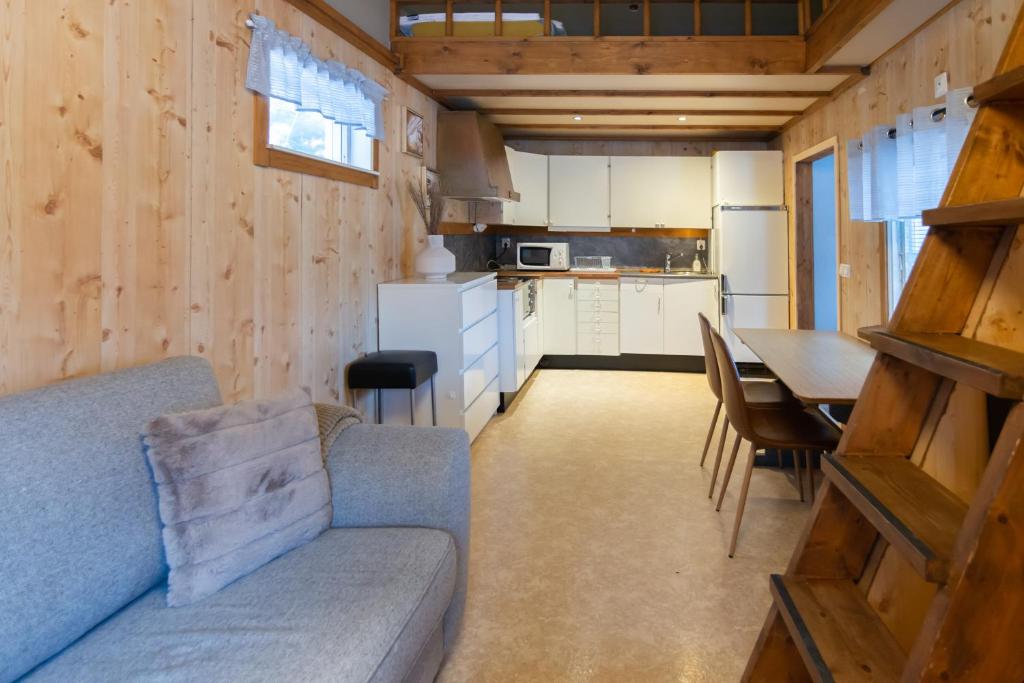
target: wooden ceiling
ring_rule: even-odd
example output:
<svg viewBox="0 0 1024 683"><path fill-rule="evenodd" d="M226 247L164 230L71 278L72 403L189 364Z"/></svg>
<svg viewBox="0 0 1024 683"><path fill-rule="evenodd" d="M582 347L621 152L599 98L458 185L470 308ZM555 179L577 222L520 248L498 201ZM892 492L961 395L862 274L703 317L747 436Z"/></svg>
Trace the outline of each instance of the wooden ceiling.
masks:
<svg viewBox="0 0 1024 683"><path fill-rule="evenodd" d="M650 7L662 0L636 1L645 11L644 35L638 36L591 36L554 36L548 24L543 36L515 38L500 36L458 36L451 16L464 0L441 0L450 13L445 37L393 37L392 48L400 62L396 72L422 82L440 102L451 108L480 110L498 124L507 138L694 139L770 139L815 103L861 73L861 64L870 64L943 8L946 0L829 0L822 16L812 22L808 3L801 0L800 26L809 25L804 36L752 36L751 17L758 0L734 0L746 11L746 35L659 36L651 30ZM532 11L548 2L519 3L514 0L497 0L498 11ZM593 25L601 27L600 5L622 4L617 0L578 0L596 6ZM400 3L393 9L393 21L397 23Z"/></svg>

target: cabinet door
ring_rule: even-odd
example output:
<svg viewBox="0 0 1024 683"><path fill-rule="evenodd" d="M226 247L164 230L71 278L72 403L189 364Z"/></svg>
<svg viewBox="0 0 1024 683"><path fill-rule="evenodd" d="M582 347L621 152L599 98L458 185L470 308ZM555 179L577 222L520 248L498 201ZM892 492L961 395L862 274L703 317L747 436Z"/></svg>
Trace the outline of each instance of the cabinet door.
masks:
<svg viewBox="0 0 1024 683"><path fill-rule="evenodd" d="M673 228L686 227L711 228L711 170L710 159L706 157L611 157L611 223L613 227L634 228Z"/></svg>
<svg viewBox="0 0 1024 683"><path fill-rule="evenodd" d="M507 148L513 184L516 191L520 193L520 201L516 203L506 202L506 206L512 206L514 214L512 224L526 226L548 226L548 156L521 152Z"/></svg>
<svg viewBox="0 0 1024 683"><path fill-rule="evenodd" d="M660 280L640 278L622 278L620 285L619 311L620 321L620 352L624 354L664 354L664 340L663 307L664 288Z"/></svg>
<svg viewBox="0 0 1024 683"><path fill-rule="evenodd" d="M549 161L549 217L551 225L565 227L592 228L609 227L609 156L550 156Z"/></svg>
<svg viewBox="0 0 1024 683"><path fill-rule="evenodd" d="M543 317L544 353L555 355L576 355L577 335L575 280L570 278L549 278L544 280L543 295Z"/></svg>
<svg viewBox="0 0 1024 683"><path fill-rule="evenodd" d="M671 355L701 356L704 352L697 315L702 312L711 322L713 327L718 328L718 313L719 309L718 284L716 280L694 279L696 280L666 280L664 285L665 307L664 342L665 353Z"/></svg>

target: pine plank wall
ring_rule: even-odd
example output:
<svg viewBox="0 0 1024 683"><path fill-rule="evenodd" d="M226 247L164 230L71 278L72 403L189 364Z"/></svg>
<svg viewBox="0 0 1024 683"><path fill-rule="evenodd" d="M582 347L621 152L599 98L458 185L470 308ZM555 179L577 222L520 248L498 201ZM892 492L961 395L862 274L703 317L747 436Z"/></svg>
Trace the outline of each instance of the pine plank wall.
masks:
<svg viewBox="0 0 1024 683"><path fill-rule="evenodd" d="M130 366L178 354L198 354L212 361L226 401L261 396L297 383L310 388L317 400L344 400L343 365L376 345L375 283L403 275L425 236L404 188L423 163L399 150L401 109L408 105L427 118L427 162L433 165L436 104L390 74L388 70L281 0L0 0L0 395L70 377ZM313 45L318 55L339 59L384 84L393 94L386 104L387 140L382 147L380 190L253 166L253 96L243 87L250 32L243 23L253 8Z"/></svg>

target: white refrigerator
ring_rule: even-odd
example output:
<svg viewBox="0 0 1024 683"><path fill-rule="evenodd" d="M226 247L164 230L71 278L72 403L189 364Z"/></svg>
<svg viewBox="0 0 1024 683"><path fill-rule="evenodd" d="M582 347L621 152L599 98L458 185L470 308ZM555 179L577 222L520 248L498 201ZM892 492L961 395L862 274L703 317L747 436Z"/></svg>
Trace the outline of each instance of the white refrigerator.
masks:
<svg viewBox="0 0 1024 683"><path fill-rule="evenodd" d="M715 156L714 211L713 217L718 270L721 278L723 335L737 362L759 362L759 358L743 344L732 330L739 328L789 329L789 259L788 214L784 206L781 153L773 152L729 152ZM741 204L756 201L757 205Z"/></svg>

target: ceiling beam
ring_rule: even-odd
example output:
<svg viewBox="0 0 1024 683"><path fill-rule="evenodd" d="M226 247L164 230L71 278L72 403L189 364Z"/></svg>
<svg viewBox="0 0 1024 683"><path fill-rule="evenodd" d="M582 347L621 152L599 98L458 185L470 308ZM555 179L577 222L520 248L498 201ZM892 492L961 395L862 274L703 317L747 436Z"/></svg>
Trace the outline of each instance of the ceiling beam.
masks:
<svg viewBox="0 0 1024 683"><path fill-rule="evenodd" d="M696 74L796 74L805 72L805 43L800 37L728 37L621 38L617 37L510 39L434 38L394 39L391 47L400 58L400 73L415 75L432 74L504 75L509 74L568 75L597 74L607 75Z"/></svg>
<svg viewBox="0 0 1024 683"><path fill-rule="evenodd" d="M682 133L669 135L663 134L640 135L612 134L577 134L569 135L553 133L549 134L525 132L521 133L511 132L505 134L505 141L568 141L572 142L581 141L614 142L679 142L706 143L767 142L773 140L777 136L777 131L765 133L761 132L755 132L744 135L740 131L727 136L700 135L686 134Z"/></svg>
<svg viewBox="0 0 1024 683"><path fill-rule="evenodd" d="M825 67L828 60L832 57L887 7L891 4L892 0L841 0L830 5L825 15L818 20L807 35L806 54L806 73L815 73Z"/></svg>
<svg viewBox="0 0 1024 683"><path fill-rule="evenodd" d="M590 98L620 98L624 97L643 98L793 98L817 99L831 94L831 90L817 91L791 91L731 90L712 91L702 90L600 90L512 89L438 89L433 91L436 96L443 99L485 97L499 98L514 97L534 98L543 97L567 98L571 97Z"/></svg>
<svg viewBox="0 0 1024 683"><path fill-rule="evenodd" d="M699 124L689 125L627 124L523 124L510 123L497 125L498 129L509 130L529 130L570 131L574 130L589 131L675 131L681 133L687 131L743 131L755 133L760 132L776 132L780 131L780 126L738 125L705 125Z"/></svg>
<svg viewBox="0 0 1024 683"><path fill-rule="evenodd" d="M476 110L483 115L514 116L568 116L577 115L600 116L744 116L757 117L780 116L795 116L803 113L804 109L782 110L738 110L734 109L718 110L702 110L698 109L678 110L624 109L591 109L587 108L565 109L492 108Z"/></svg>

